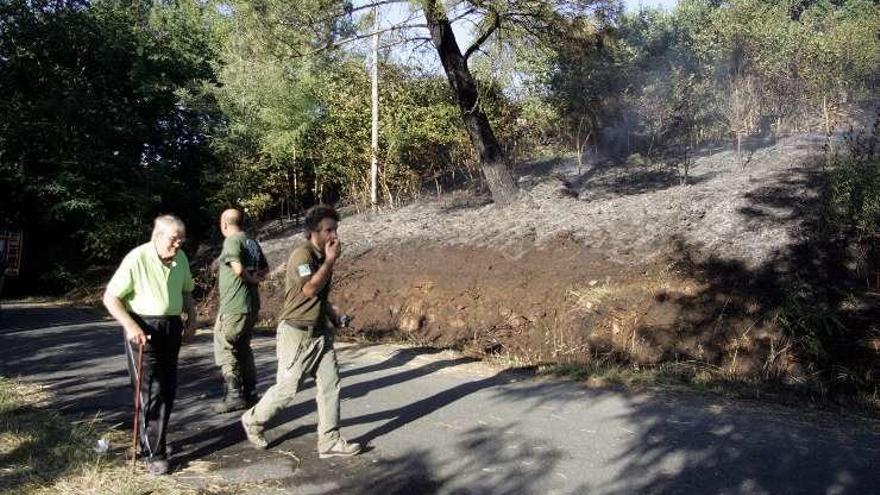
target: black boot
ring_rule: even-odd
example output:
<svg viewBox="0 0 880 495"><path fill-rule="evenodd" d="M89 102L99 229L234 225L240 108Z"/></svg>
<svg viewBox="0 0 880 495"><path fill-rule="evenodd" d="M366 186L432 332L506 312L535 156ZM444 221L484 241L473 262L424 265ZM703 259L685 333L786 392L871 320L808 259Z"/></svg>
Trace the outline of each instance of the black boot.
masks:
<svg viewBox="0 0 880 495"><path fill-rule="evenodd" d="M259 393L258 395L255 390L251 389L245 388L242 395L247 405L247 409L248 408L252 407L258 403L260 399Z"/></svg>
<svg viewBox="0 0 880 495"><path fill-rule="evenodd" d="M233 379L225 379L225 385L224 396L221 402L214 407L214 412L222 414L246 409L248 405L243 397L241 388L237 380Z"/></svg>

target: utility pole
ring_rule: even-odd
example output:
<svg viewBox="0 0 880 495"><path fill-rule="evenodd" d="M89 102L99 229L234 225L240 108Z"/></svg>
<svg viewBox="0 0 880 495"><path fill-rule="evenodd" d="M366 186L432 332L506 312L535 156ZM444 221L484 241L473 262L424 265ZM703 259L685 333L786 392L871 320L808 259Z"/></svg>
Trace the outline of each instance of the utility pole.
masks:
<svg viewBox="0 0 880 495"><path fill-rule="evenodd" d="M374 24L374 32L372 42L372 124L371 161L371 204L374 209L378 205L378 118L379 106L378 67L379 27L378 6L373 8Z"/></svg>

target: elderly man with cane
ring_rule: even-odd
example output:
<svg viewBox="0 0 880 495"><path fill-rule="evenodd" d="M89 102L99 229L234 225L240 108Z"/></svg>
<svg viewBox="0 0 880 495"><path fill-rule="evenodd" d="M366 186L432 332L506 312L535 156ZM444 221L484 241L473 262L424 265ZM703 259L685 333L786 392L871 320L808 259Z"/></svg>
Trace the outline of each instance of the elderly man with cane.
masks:
<svg viewBox="0 0 880 495"><path fill-rule="evenodd" d="M180 248L185 239L185 225L174 215L162 215L155 219L151 241L137 247L127 254L109 282L103 298L104 305L124 329L127 363L133 387L139 393L135 401L140 447L148 472L156 475L167 474L169 470L166 447L166 434L177 386L177 361L182 340L191 337L195 330L196 316L191 293L194 286L187 257ZM186 329L180 315L185 311L187 315Z"/></svg>

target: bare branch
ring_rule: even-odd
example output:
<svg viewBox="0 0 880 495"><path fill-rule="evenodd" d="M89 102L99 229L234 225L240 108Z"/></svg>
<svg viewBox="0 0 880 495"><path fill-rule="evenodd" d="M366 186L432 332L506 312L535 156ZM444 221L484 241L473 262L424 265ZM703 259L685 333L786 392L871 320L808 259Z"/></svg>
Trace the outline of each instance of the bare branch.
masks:
<svg viewBox="0 0 880 495"><path fill-rule="evenodd" d="M347 14L351 14L356 12L374 8L385 5L400 3L410 3L410 0L380 0L378 1L372 2L356 7L348 9L344 12Z"/></svg>
<svg viewBox="0 0 880 495"><path fill-rule="evenodd" d="M327 23L328 22L333 21L345 16L349 16L355 13L366 10L385 5L400 4L406 4L410 3L410 0L379 0L348 9L344 10L344 11L321 18L314 18L310 17L308 21L311 25Z"/></svg>
<svg viewBox="0 0 880 495"><path fill-rule="evenodd" d="M412 28L427 28L427 24L410 24L406 25L397 25L384 29L356 35L351 37L336 41L320 47L307 53L304 53L299 57L304 58L347 44L371 37L376 34L380 34L388 32L399 31ZM418 37L407 38L402 41L403 44L410 41L425 40L430 38Z"/></svg>
<svg viewBox="0 0 880 495"><path fill-rule="evenodd" d="M473 53L480 49L481 45L501 26L501 17L496 14L497 13L492 12L493 19L491 24L488 29L477 38L466 51L464 55L465 60L468 60Z"/></svg>
<svg viewBox="0 0 880 495"><path fill-rule="evenodd" d="M466 11L452 19L450 19L450 23L454 23L471 15L477 12L477 8L471 8L466 10Z"/></svg>
<svg viewBox="0 0 880 495"><path fill-rule="evenodd" d="M411 38L407 38L401 39L397 41L386 43L380 46L380 49L388 49L397 46L406 45L412 43L417 43L416 48L426 43L430 43L432 40L427 37L413 37Z"/></svg>

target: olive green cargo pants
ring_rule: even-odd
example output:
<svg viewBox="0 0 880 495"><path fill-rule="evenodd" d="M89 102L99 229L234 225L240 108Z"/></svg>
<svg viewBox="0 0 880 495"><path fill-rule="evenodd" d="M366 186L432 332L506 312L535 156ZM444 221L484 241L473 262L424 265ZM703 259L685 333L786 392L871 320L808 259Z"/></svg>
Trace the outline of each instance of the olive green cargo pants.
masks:
<svg viewBox="0 0 880 495"><path fill-rule="evenodd" d="M331 447L339 437L340 409L340 382L336 355L333 346L333 329L306 329L294 327L283 321L277 327L277 351L278 367L275 385L269 388L258 403L243 415L243 422L255 430L263 430L273 417L292 404L295 395L308 375L316 380L316 394L318 418L318 451L326 450Z"/></svg>
<svg viewBox="0 0 880 495"><path fill-rule="evenodd" d="M240 314L219 314L215 323L213 345L215 363L220 367L224 380L228 384L232 384L246 397L256 392L256 375L255 364L251 344L253 330L257 320L257 312Z"/></svg>

